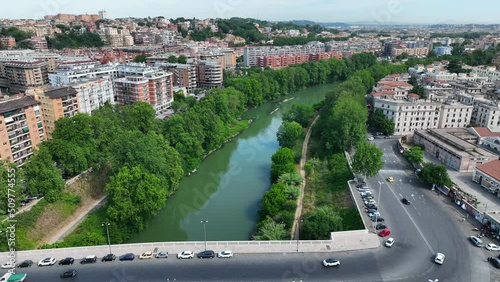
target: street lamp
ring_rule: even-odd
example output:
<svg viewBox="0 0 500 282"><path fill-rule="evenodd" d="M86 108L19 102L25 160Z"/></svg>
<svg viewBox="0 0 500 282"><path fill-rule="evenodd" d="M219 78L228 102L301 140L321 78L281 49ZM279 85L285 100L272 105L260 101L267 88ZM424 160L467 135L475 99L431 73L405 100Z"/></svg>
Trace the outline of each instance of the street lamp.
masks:
<svg viewBox="0 0 500 282"><path fill-rule="evenodd" d="M381 197L380 199L381 188L382 184L385 184L381 181L378 181L379 185L379 191L377 201L378 199L378 203L379 209L380 207ZM376 224L378 223L377 219L378 221L378 213L379 212L375 213L375 218L374 227L376 233Z"/></svg>
<svg viewBox="0 0 500 282"><path fill-rule="evenodd" d="M104 222L103 221L102 226L105 226L106 228L108 242L109 254L113 253L111 251L110 237L109 234L109 229L110 223L108 222Z"/></svg>
<svg viewBox="0 0 500 282"><path fill-rule="evenodd" d="M206 223L208 223L208 220L202 219L201 222L203 224L204 230L204 236L205 248L205 252L207 249L207 243L206 228Z"/></svg>
<svg viewBox="0 0 500 282"><path fill-rule="evenodd" d="M299 245L300 233L299 227L300 229L300 224L303 223L303 219L297 219L297 232L296 236L297 242L297 246L296 250L298 253L299 249Z"/></svg>

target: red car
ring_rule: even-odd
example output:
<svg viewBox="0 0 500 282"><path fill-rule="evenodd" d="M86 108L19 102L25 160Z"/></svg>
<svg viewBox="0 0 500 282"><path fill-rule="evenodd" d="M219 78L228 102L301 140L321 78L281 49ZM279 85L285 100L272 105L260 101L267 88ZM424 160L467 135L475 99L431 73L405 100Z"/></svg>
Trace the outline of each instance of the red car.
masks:
<svg viewBox="0 0 500 282"><path fill-rule="evenodd" d="M388 228L386 228L384 229L377 234L381 237L384 237L389 236L391 232L390 231Z"/></svg>

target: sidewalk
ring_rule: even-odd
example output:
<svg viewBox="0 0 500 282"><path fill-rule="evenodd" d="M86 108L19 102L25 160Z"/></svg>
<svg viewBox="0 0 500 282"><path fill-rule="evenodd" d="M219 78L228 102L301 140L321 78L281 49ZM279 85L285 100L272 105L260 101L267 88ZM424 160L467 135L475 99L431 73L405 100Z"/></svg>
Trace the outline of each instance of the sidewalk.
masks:
<svg viewBox="0 0 500 282"><path fill-rule="evenodd" d="M207 241L207 248L219 252L223 250L230 250L236 253L321 253L339 252L370 249L378 248L380 245L380 240L376 234L370 233L366 230L359 230L357 231L335 232L331 233L332 240L306 240L298 241L294 240L286 241ZM131 252L137 255L147 251L167 251L170 255L188 250L198 252L205 250L205 242L201 241L189 241L187 242L166 242L111 245L111 252L117 255ZM61 259L65 257L72 257L79 259L89 255L95 255L101 257L109 253L109 248L106 244L102 246L52 249L25 251L16 252L16 261L20 262L27 259L31 259L35 262L48 257L54 257L57 259ZM0 263L7 261L9 252L1 253Z"/></svg>
<svg viewBox="0 0 500 282"><path fill-rule="evenodd" d="M489 192L477 183L473 182L472 177L472 172L460 172L447 168L450 179L463 191L472 195L476 197L479 202L477 209L482 212L500 212L500 198ZM424 154L424 162L431 162L439 164L444 164L436 159L433 155L426 152Z"/></svg>

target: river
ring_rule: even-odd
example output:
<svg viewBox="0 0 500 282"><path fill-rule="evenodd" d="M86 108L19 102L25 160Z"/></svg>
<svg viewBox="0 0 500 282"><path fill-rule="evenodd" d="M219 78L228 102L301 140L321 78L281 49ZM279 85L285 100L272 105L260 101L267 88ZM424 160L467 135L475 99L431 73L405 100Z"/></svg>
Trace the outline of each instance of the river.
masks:
<svg viewBox="0 0 500 282"><path fill-rule="evenodd" d="M332 85L326 85L318 87L312 87L282 98L278 101L267 102L263 105L244 114L244 119L256 118L250 127L233 140L206 158L194 174L183 179L177 192L168 198L166 207L149 223L148 227L128 242L130 243L169 241L204 241L204 227L200 220L206 220L206 235L208 241L220 241L249 240L254 231L257 220L259 205L264 193L270 188L270 175L271 157L279 148L276 136L278 129L282 122L282 114L288 110L294 104L306 104L311 105L323 100L326 94ZM280 101L294 97L294 99L285 102ZM274 110L280 108L271 114Z"/></svg>

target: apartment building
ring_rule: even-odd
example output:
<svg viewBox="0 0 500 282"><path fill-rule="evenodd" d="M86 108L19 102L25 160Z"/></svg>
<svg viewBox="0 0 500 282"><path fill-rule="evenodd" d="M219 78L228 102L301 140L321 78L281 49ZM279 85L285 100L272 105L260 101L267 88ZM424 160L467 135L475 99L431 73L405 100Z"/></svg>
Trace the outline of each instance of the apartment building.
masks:
<svg viewBox="0 0 500 282"><path fill-rule="evenodd" d="M56 86L67 85L79 82L81 80L90 80L103 77L117 78L117 67L114 65L102 65L97 62L90 61L86 63L76 64L64 66L55 70L55 72L48 75L50 82L51 86Z"/></svg>
<svg viewBox="0 0 500 282"><path fill-rule="evenodd" d="M6 37L0 37L0 46L6 49L11 49L15 47L16 47L16 41L14 37L8 36L4 36Z"/></svg>
<svg viewBox="0 0 500 282"><path fill-rule="evenodd" d="M117 71L120 78L114 80L116 102L122 105L127 105L139 101L151 104L154 108L157 114L159 114L171 106L173 102L173 74L162 71L158 68L148 67L138 64L129 64L127 65L118 66Z"/></svg>
<svg viewBox="0 0 500 282"><path fill-rule="evenodd" d="M243 53L244 61L244 65L248 67L257 66L259 58L267 56L286 55L307 55L317 53L326 52L326 48L324 43L318 42L309 42L308 44L304 45L289 46L277 47L246 47Z"/></svg>
<svg viewBox="0 0 500 282"><path fill-rule="evenodd" d="M500 81L500 71L494 66L479 66L477 67L473 67L471 72L470 75L476 75L480 77L486 77L491 81Z"/></svg>
<svg viewBox="0 0 500 282"><path fill-rule="evenodd" d="M196 66L197 80L197 87L202 88L221 88L223 81L223 71L221 65L215 62L200 61Z"/></svg>
<svg viewBox="0 0 500 282"><path fill-rule="evenodd" d="M232 68L236 67L236 55L234 50L230 49L221 49L223 50L218 50L205 52L201 52L199 56L199 59L203 61L210 61L215 62L221 65L222 69Z"/></svg>
<svg viewBox="0 0 500 282"><path fill-rule="evenodd" d="M383 55L388 56L395 57L403 54L404 52L410 56L427 56L428 52L429 52L430 42L425 40L390 40L385 42L384 47Z"/></svg>
<svg viewBox="0 0 500 282"><path fill-rule="evenodd" d="M34 87L47 85L49 83L48 76L48 63L41 61L12 61L3 63L0 69L0 77L5 77L9 84L9 87L15 90L22 91L26 90L29 87Z"/></svg>
<svg viewBox="0 0 500 282"><path fill-rule="evenodd" d="M47 140L50 140L55 127L55 123L58 119L66 117L71 117L79 113L79 104L77 91L73 87L68 86L64 87L60 87L50 88L45 90L41 88L33 89L27 93L34 96L35 99L41 103L40 105L41 115Z"/></svg>
<svg viewBox="0 0 500 282"><path fill-rule="evenodd" d="M44 140L44 130L40 110L40 102L31 97L17 97L0 101L0 159L16 163L16 165L21 166L25 163L38 147L40 143Z"/></svg>
<svg viewBox="0 0 500 282"><path fill-rule="evenodd" d="M484 95L473 95L462 92L458 92L455 98L462 103L473 106L473 109L471 117L471 123L475 126L483 127L487 127L494 131L500 131L500 102L486 99Z"/></svg>
<svg viewBox="0 0 500 282"><path fill-rule="evenodd" d="M438 46L440 47L435 47L434 50L437 56L447 55L451 55L453 48L454 47L446 46Z"/></svg>
<svg viewBox="0 0 500 282"><path fill-rule="evenodd" d="M195 65L189 64L182 64L160 63L156 63L155 66L159 67L173 74L173 87L184 87L189 93L193 92L197 85L197 69Z"/></svg>
<svg viewBox="0 0 500 282"><path fill-rule="evenodd" d="M98 79L88 80L84 80L70 84L71 87L77 91L77 96L79 104L79 113L85 113L91 115L93 111L106 104L115 104L113 82L111 77L103 77Z"/></svg>

